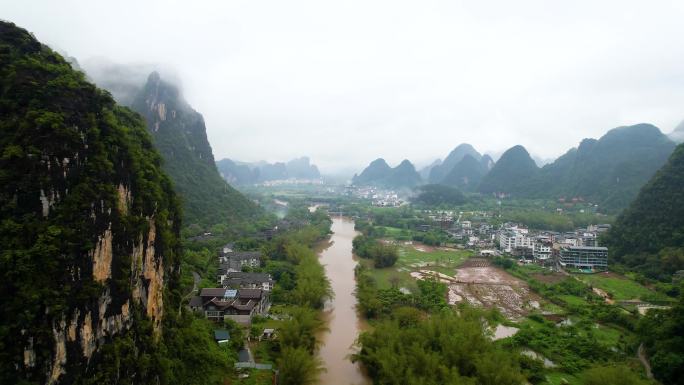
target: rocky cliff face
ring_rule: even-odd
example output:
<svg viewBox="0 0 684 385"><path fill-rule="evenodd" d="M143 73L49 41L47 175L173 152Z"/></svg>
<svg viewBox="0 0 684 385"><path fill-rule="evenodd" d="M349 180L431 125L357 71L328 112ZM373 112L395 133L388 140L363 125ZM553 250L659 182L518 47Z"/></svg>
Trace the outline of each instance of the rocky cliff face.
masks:
<svg viewBox="0 0 684 385"><path fill-rule="evenodd" d="M116 105L110 96L87 82L58 55L13 24L0 22L0 242L2 246L0 264L0 340L3 347L0 357L0 374L9 383L74 383L88 373L93 374L102 358L102 347L124 333L130 333L137 324L145 324L155 339L159 339L170 293L178 278L178 237L180 222L178 206L169 180L162 171L160 157L154 149L143 120L138 115ZM132 334L130 348L142 352L146 347ZM172 115L174 110L156 107L160 118ZM142 375L134 382L145 381Z"/></svg>

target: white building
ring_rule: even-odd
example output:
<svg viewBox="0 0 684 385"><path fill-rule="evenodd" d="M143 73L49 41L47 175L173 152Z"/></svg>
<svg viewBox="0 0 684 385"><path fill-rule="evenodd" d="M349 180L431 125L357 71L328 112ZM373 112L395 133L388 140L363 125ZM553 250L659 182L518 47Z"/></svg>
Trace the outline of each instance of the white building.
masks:
<svg viewBox="0 0 684 385"><path fill-rule="evenodd" d="M533 254L535 260L539 260L543 261L547 260L551 257L552 253L552 244L538 241L534 243Z"/></svg>
<svg viewBox="0 0 684 385"><path fill-rule="evenodd" d="M534 240L526 235L527 232L520 232L509 229L499 232L499 246L502 251L511 253L515 249L520 247L524 248L528 248L532 249L534 245Z"/></svg>

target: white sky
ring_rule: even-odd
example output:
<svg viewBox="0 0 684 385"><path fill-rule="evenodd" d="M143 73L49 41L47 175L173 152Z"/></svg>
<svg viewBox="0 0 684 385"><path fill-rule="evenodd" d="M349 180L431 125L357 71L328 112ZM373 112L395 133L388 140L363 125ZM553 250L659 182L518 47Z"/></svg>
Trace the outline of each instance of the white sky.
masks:
<svg viewBox="0 0 684 385"><path fill-rule="evenodd" d="M359 168L380 156L394 166L406 157L420 165L445 156L458 143L469 142L482 152L498 153L518 143L542 158L557 157L586 137L599 137L612 127L649 121L669 133L684 117L684 1L526 1L399 1L346 0L200 1L61 1L0 0L0 17L30 30L41 40L82 60L101 56L120 63L161 63L177 70L188 102L205 117L209 139L217 159L228 157L242 161L285 160L307 154L325 173L345 168Z"/></svg>

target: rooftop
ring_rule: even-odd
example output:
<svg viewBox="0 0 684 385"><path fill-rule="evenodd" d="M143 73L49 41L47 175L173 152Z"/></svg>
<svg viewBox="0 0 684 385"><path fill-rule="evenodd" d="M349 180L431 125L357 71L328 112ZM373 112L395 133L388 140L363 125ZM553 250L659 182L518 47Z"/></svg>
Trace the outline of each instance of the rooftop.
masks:
<svg viewBox="0 0 684 385"><path fill-rule="evenodd" d="M220 341L229 340L230 338L229 332L226 330L214 330L214 338L216 341Z"/></svg>
<svg viewBox="0 0 684 385"><path fill-rule="evenodd" d="M229 259L238 260L261 258L261 252L259 251L250 251L236 252L233 251L225 253L221 252L221 256Z"/></svg>
<svg viewBox="0 0 684 385"><path fill-rule="evenodd" d="M606 251L609 249L606 247L600 247L580 246L570 246L566 248L572 250L577 250L579 251L583 250L592 251Z"/></svg>
<svg viewBox="0 0 684 385"><path fill-rule="evenodd" d="M203 288L200 293L200 297L235 297L238 291L229 289L221 288Z"/></svg>

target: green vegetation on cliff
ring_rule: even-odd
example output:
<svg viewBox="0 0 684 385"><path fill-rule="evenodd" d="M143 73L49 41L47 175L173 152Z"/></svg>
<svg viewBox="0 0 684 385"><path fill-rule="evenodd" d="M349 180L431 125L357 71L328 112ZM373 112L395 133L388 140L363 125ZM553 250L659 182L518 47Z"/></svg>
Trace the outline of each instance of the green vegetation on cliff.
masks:
<svg viewBox="0 0 684 385"><path fill-rule="evenodd" d="M82 73L74 71L63 58L11 23L0 22L0 219L0 384L67 384L219 384L230 369L231 355L214 344L207 324L180 310L179 276L181 211L171 182L162 169L162 160L139 114L116 105L111 96L86 81Z"/></svg>
<svg viewBox="0 0 684 385"><path fill-rule="evenodd" d="M444 206L451 207L460 205L466 203L466 198L462 192L455 188L442 185L426 185L420 187L418 190L419 194L411 199L414 204L429 206L429 207Z"/></svg>
<svg viewBox="0 0 684 385"><path fill-rule="evenodd" d="M483 193L492 193L497 192L511 194L518 196L524 196L528 191L530 181L538 174L538 168L533 160L527 151L523 146L517 145L504 152L499 160L495 163L493 167L482 179L478 190Z"/></svg>
<svg viewBox="0 0 684 385"><path fill-rule="evenodd" d="M648 124L638 124L636 125L616 128L609 131L599 139L584 139L576 149L572 149L551 164L545 166L540 170L538 179L530 185L531 189L529 193L535 196L544 196L552 198L567 198L578 197L590 202L599 204L601 208L610 211L616 211L627 206L636 196L639 190L667 160L675 145L655 126Z"/></svg>
<svg viewBox="0 0 684 385"><path fill-rule="evenodd" d="M207 139L204 118L185 101L177 87L161 78L158 73L153 72L131 105L133 109L144 116L155 145L164 159L163 168L170 176L181 199L184 209L184 220L187 225L195 223L206 226L218 223L234 223L257 215L260 211L252 202L225 182L217 170L211 147Z"/></svg>
<svg viewBox="0 0 684 385"><path fill-rule="evenodd" d="M612 256L615 261L638 269L643 273L654 278L666 278L676 271L684 269L684 145L678 145L667 163L641 190L635 201L619 216L614 226L606 237L606 241L611 248Z"/></svg>

